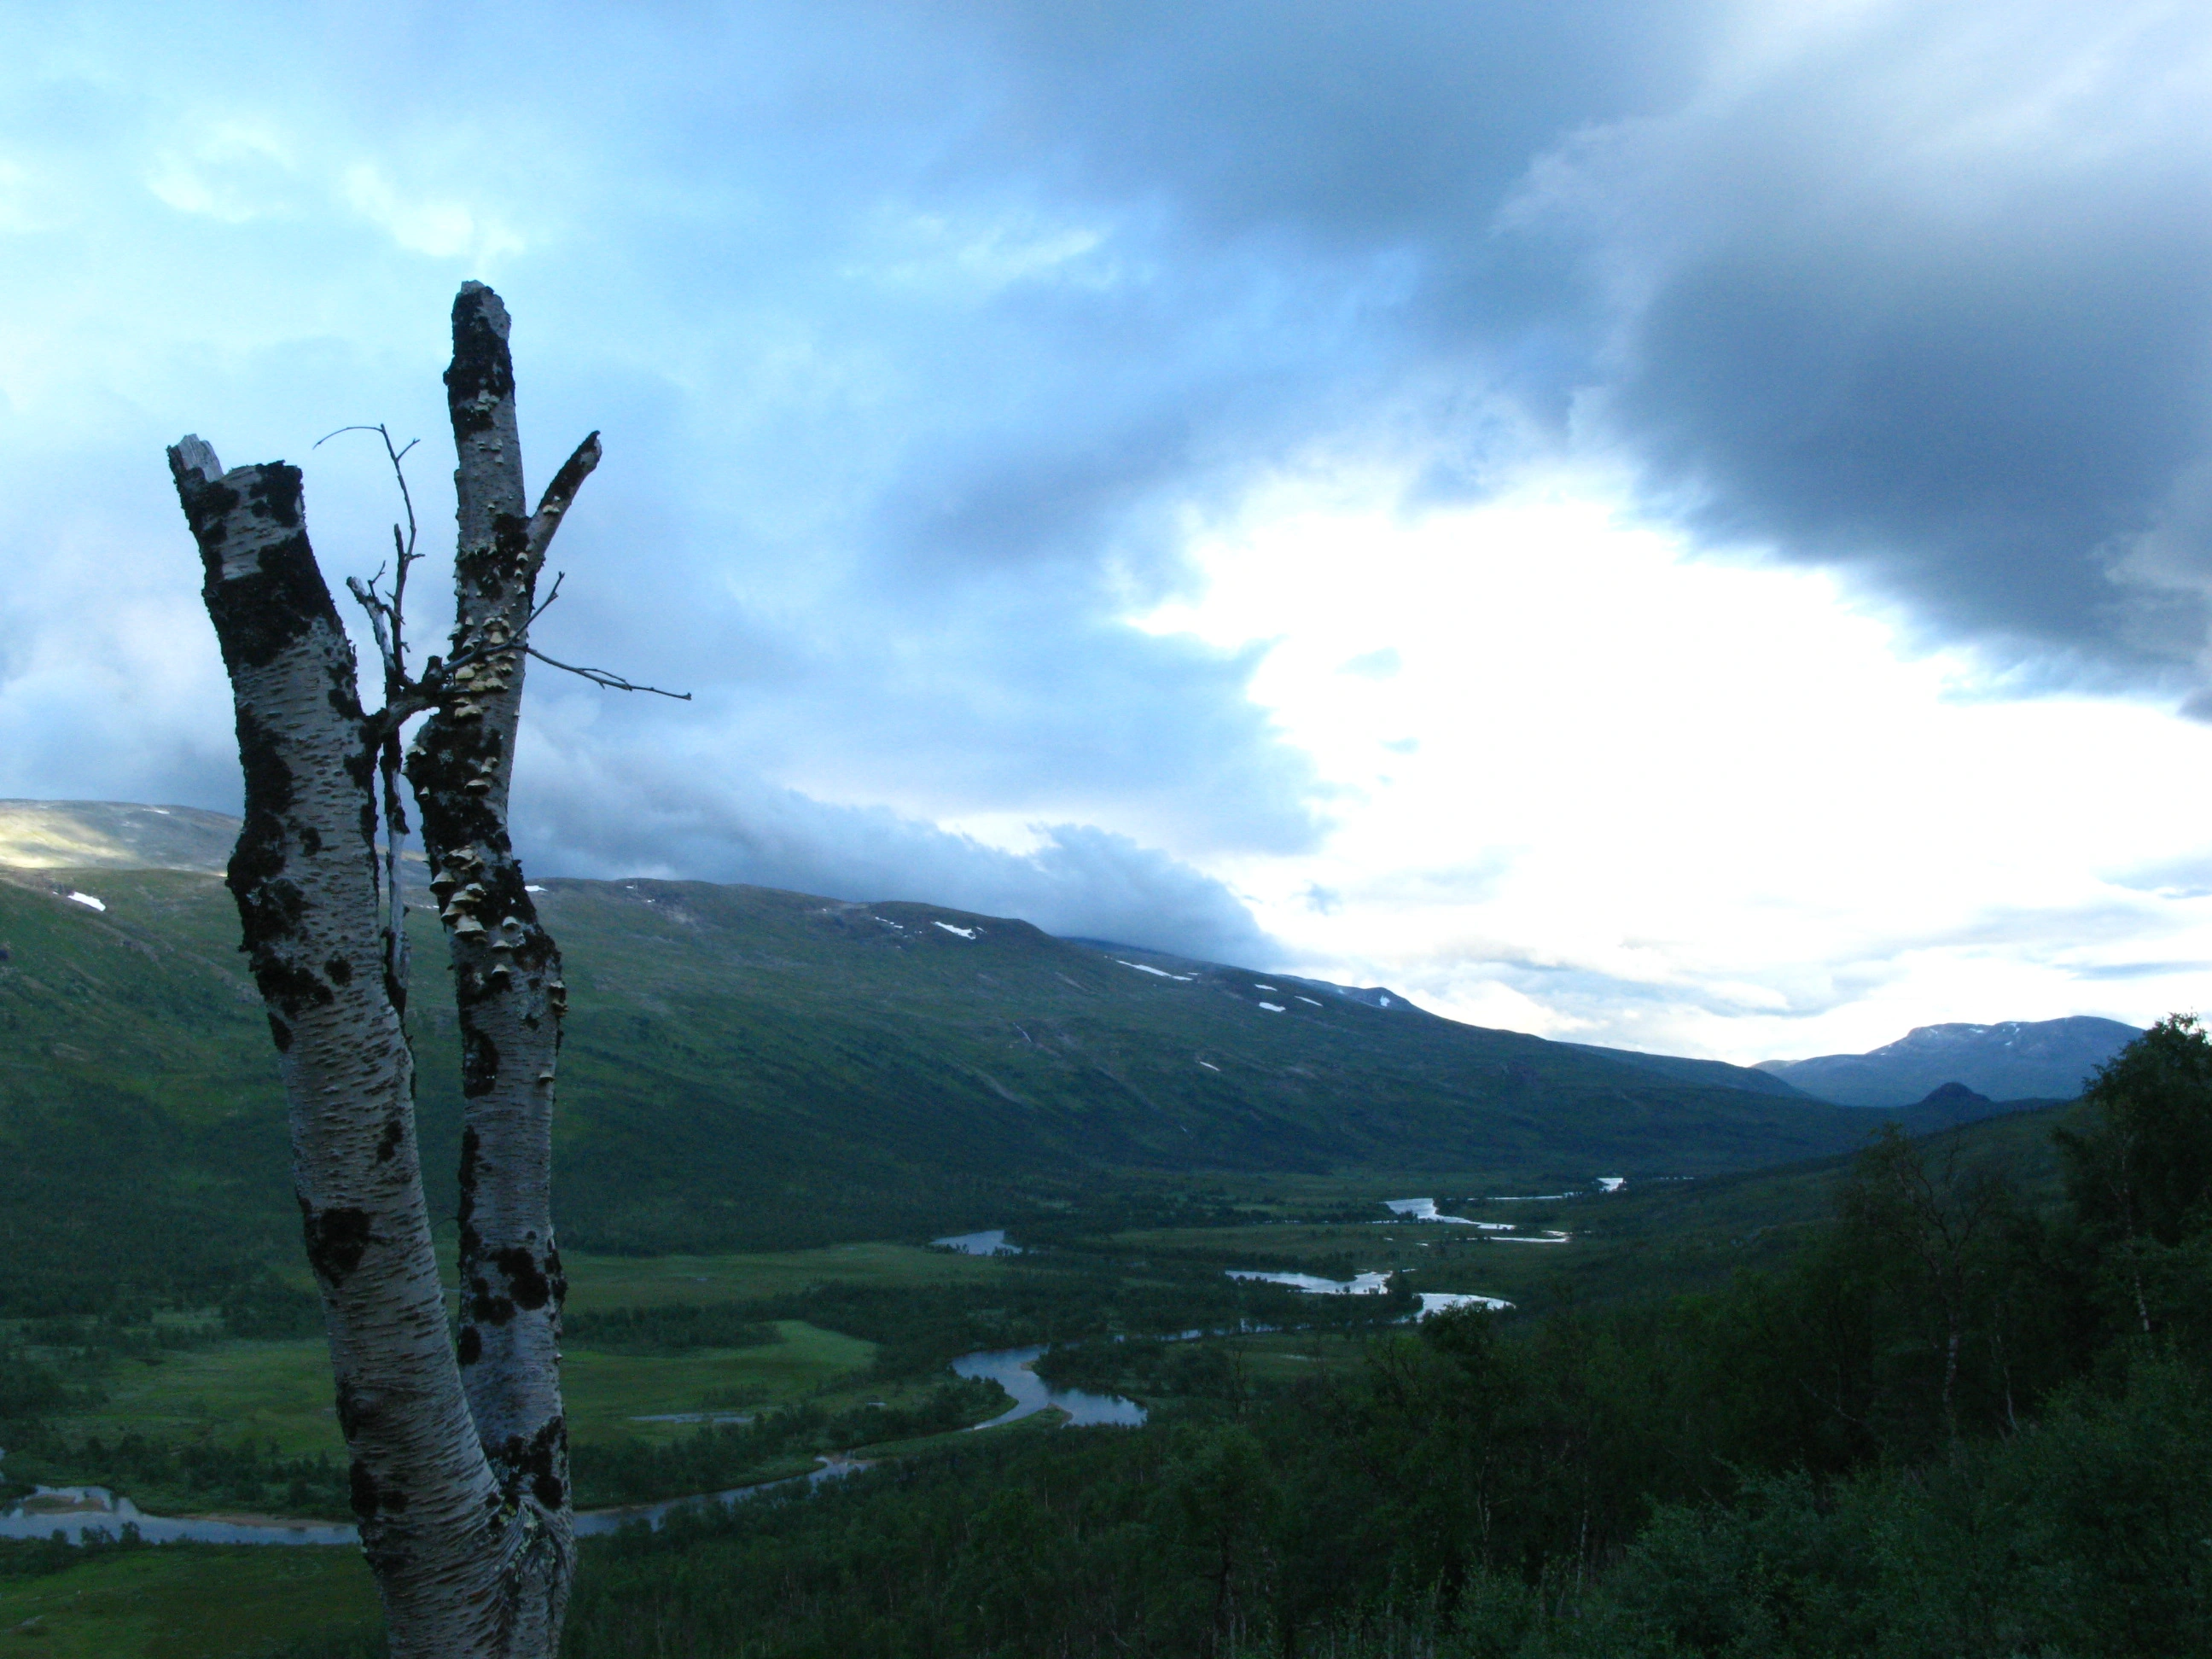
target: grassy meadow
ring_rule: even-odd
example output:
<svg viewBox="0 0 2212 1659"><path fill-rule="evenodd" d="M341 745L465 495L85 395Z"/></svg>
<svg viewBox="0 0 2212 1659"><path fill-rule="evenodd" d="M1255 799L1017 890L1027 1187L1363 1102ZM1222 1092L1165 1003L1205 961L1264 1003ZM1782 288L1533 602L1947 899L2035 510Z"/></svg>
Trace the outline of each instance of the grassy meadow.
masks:
<svg viewBox="0 0 2212 1659"><path fill-rule="evenodd" d="M224 1547L186 1545L84 1552L62 1570L0 1577L0 1654L39 1655L43 1659L248 1659L254 1655L318 1655L354 1648L373 1638L381 1622L369 1573L355 1550L312 1547Z"/></svg>

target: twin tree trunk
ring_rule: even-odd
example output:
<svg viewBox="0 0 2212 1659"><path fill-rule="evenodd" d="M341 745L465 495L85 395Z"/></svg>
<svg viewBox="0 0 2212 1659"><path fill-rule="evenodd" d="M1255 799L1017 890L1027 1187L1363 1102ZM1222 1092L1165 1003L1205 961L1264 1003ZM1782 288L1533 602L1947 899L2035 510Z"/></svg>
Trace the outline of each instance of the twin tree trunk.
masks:
<svg viewBox="0 0 2212 1659"><path fill-rule="evenodd" d="M556 1647L575 1554L557 1347L565 1285L550 1212L550 1129L564 990L557 948L539 922L508 836L507 804L536 580L559 518L599 456L594 434L559 471L535 515L526 507L505 308L490 289L470 283L454 302L448 399L458 455L457 616L447 662L412 684L395 665L386 711L365 714L356 693L356 661L308 542L298 469L278 462L224 471L209 446L189 436L170 452L171 468L205 568L204 594L234 690L246 811L228 876L280 1060L307 1253L321 1291L362 1548L380 1586L394 1659L547 1656ZM448 947L464 1049L458 1342L451 1336L420 1172L404 983L385 933L399 896L379 890L377 760L399 720L430 712L407 760Z"/></svg>

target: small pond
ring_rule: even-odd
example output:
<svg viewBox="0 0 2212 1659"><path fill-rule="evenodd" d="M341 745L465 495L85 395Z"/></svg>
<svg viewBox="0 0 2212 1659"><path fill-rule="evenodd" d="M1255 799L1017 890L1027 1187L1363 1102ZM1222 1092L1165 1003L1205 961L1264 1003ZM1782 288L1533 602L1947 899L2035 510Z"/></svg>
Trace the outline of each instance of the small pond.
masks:
<svg viewBox="0 0 2212 1659"><path fill-rule="evenodd" d="M1281 1285L1310 1294L1363 1295L1383 1294L1387 1289L1389 1274L1377 1272L1359 1274L1348 1281L1337 1281L1306 1273L1286 1272L1266 1272L1252 1270L1228 1270L1225 1276L1239 1279Z"/></svg>

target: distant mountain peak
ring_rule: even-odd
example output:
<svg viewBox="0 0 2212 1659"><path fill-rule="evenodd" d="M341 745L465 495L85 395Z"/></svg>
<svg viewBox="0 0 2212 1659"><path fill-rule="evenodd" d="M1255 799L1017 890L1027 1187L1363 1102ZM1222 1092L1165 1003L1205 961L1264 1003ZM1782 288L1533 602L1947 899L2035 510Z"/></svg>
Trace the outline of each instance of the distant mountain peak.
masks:
<svg viewBox="0 0 2212 1659"><path fill-rule="evenodd" d="M2075 1016L2045 1021L1940 1024L1913 1028L1904 1037L1862 1054L1832 1054L1804 1060L1761 1061L1757 1069L1784 1079L1807 1093L1842 1105L1900 1108L1923 1102L1934 1091L1953 1084L1991 1101L2072 1098L2098 1068L2140 1033L2136 1027L2093 1016Z"/></svg>
<svg viewBox="0 0 2212 1659"><path fill-rule="evenodd" d="M1944 1107L1966 1104L1990 1103L1990 1097L1970 1088L1963 1083L1954 1080L1944 1083L1929 1092L1917 1104L1923 1107Z"/></svg>

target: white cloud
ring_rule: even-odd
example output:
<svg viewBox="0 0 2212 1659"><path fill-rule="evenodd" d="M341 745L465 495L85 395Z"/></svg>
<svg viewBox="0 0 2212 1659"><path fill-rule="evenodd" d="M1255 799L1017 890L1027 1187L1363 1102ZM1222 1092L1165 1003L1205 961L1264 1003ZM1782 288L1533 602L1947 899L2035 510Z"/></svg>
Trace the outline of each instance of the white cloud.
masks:
<svg viewBox="0 0 2212 1659"><path fill-rule="evenodd" d="M1681 538L1624 517L1600 478L1535 480L1486 507L1404 517L1388 507L1388 479L1281 482L1202 549L1206 591L1143 619L1223 646L1272 640L1253 694L1343 791L1329 842L1312 856L1216 863L1309 967L1339 977L1389 980L1443 1012L1519 1029L1748 1058L1872 1046L1917 1023L2105 1012L2142 1021L2196 999L2193 959L2212 959L2212 903L2123 888L2102 872L2212 858L2212 732L2141 702L2069 696L2013 701L1986 696L1988 671L1967 654L1904 655L1887 624L1852 608L1826 574L1698 562ZM1346 672L1391 652L1395 674Z"/></svg>
<svg viewBox="0 0 2212 1659"><path fill-rule="evenodd" d="M225 118L209 122L190 137L156 151L143 179L149 191L171 209L229 225L240 225L295 209L298 165L292 144L270 124L239 118Z"/></svg>
<svg viewBox="0 0 2212 1659"><path fill-rule="evenodd" d="M441 259L466 259L472 272L489 272L502 259L522 252L527 245L524 237L498 216L443 195L403 190L376 166L364 161L346 168L339 188L342 199L355 212L406 250Z"/></svg>

